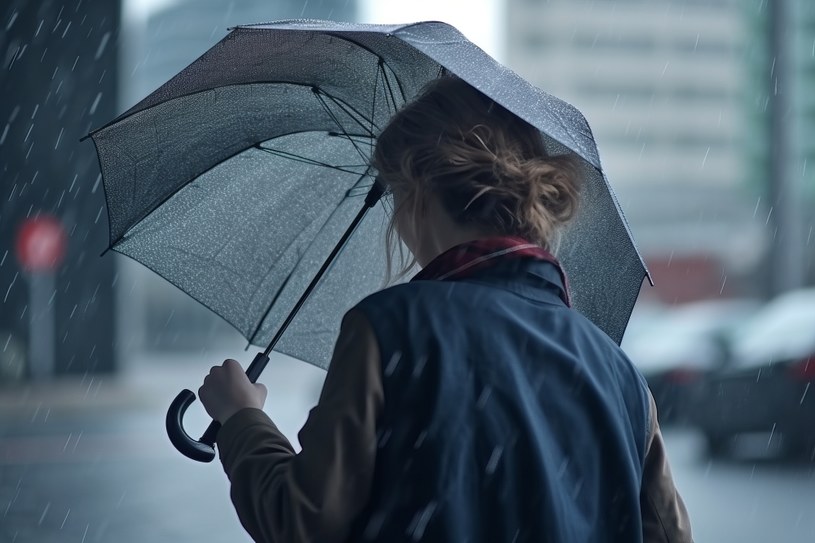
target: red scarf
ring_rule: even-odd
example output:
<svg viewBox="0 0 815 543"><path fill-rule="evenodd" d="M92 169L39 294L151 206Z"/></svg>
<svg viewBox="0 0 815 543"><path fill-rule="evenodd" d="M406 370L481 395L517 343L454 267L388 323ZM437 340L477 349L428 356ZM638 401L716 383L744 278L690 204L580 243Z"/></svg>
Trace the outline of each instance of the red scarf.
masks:
<svg viewBox="0 0 815 543"><path fill-rule="evenodd" d="M564 288L562 298L567 306L571 307L567 277L560 264L554 256L543 248L520 237L498 236L479 239L454 246L435 258L411 279L411 281L456 279L469 276L477 270L492 266L507 259L528 258L547 261L555 265L562 279Z"/></svg>

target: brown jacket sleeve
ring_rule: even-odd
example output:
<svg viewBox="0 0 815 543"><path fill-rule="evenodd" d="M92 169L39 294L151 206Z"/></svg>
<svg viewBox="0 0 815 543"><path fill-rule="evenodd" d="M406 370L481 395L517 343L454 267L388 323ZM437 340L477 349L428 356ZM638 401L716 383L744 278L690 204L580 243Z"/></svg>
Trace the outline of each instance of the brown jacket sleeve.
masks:
<svg viewBox="0 0 815 543"><path fill-rule="evenodd" d="M290 444L264 412L258 409L244 409L229 418L219 432L217 441L221 462L231 482L231 497L243 527L258 542L336 542L345 540L352 522L368 502L373 474L376 449L376 427L383 408L383 393L378 346L370 326L362 314L352 311L345 316L318 404L311 411L307 421L298 436L303 450L295 455Z"/></svg>
<svg viewBox="0 0 815 543"><path fill-rule="evenodd" d="M643 526L643 542L648 543L693 543L690 520L684 504L674 484L660 428L658 424L656 404L649 391L651 421L640 496Z"/></svg>

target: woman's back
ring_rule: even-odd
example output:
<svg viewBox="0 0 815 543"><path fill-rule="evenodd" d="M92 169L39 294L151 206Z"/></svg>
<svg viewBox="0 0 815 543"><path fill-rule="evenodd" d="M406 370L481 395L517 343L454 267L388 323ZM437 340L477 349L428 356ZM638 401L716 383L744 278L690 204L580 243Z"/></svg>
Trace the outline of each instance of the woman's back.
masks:
<svg viewBox="0 0 815 543"><path fill-rule="evenodd" d="M649 399L643 380L614 343L586 319L566 306L559 295L563 288L555 266L547 261L511 260L456 281L417 281L378 292L357 305L370 322L380 348L385 407L379 430L375 474L368 508L357 521L350 540L491 542L532 541L639 541L642 537L639 497L649 420Z"/></svg>

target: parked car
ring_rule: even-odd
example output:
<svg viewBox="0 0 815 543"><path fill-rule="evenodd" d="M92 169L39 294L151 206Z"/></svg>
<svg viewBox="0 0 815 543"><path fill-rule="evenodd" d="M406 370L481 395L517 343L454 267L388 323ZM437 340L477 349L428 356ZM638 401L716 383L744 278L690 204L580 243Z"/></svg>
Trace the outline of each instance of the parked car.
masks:
<svg viewBox="0 0 815 543"><path fill-rule="evenodd" d="M650 309L644 313L633 313L632 318L634 328L623 339L622 348L644 376L657 404L660 422L664 424L678 423L682 424L690 421L690 412L703 377L706 373L724 366L729 358L728 337L739 325L759 308L760 304L756 300L736 299L695 302L666 309L660 312Z"/></svg>
<svg viewBox="0 0 815 543"><path fill-rule="evenodd" d="M815 452L815 288L790 292L780 296L768 304L736 334L733 346L733 364L709 375L701 388L694 419L706 438L709 450L714 455L729 452L734 436L751 433L771 433L780 435L783 449L792 456L806 455L811 461Z"/></svg>

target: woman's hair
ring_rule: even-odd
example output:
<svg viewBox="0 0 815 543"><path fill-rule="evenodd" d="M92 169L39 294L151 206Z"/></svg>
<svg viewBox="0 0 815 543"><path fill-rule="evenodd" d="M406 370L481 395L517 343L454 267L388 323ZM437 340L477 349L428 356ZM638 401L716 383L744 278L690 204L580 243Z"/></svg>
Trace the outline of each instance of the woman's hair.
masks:
<svg viewBox="0 0 815 543"><path fill-rule="evenodd" d="M579 192L578 163L571 155L548 156L539 130L510 112L459 78L447 76L432 81L416 100L409 103L394 116L378 138L371 163L388 190L399 191L404 197L401 209L394 210L387 231L388 275L390 279L395 240L395 216L407 211L417 218L423 214L424 193L431 192L438 196L444 208L456 222L498 235L519 236L552 251L558 228L572 218L577 208ZM403 276L416 262L412 260L402 267L397 277ZM403 263L402 245L398 244Z"/></svg>

